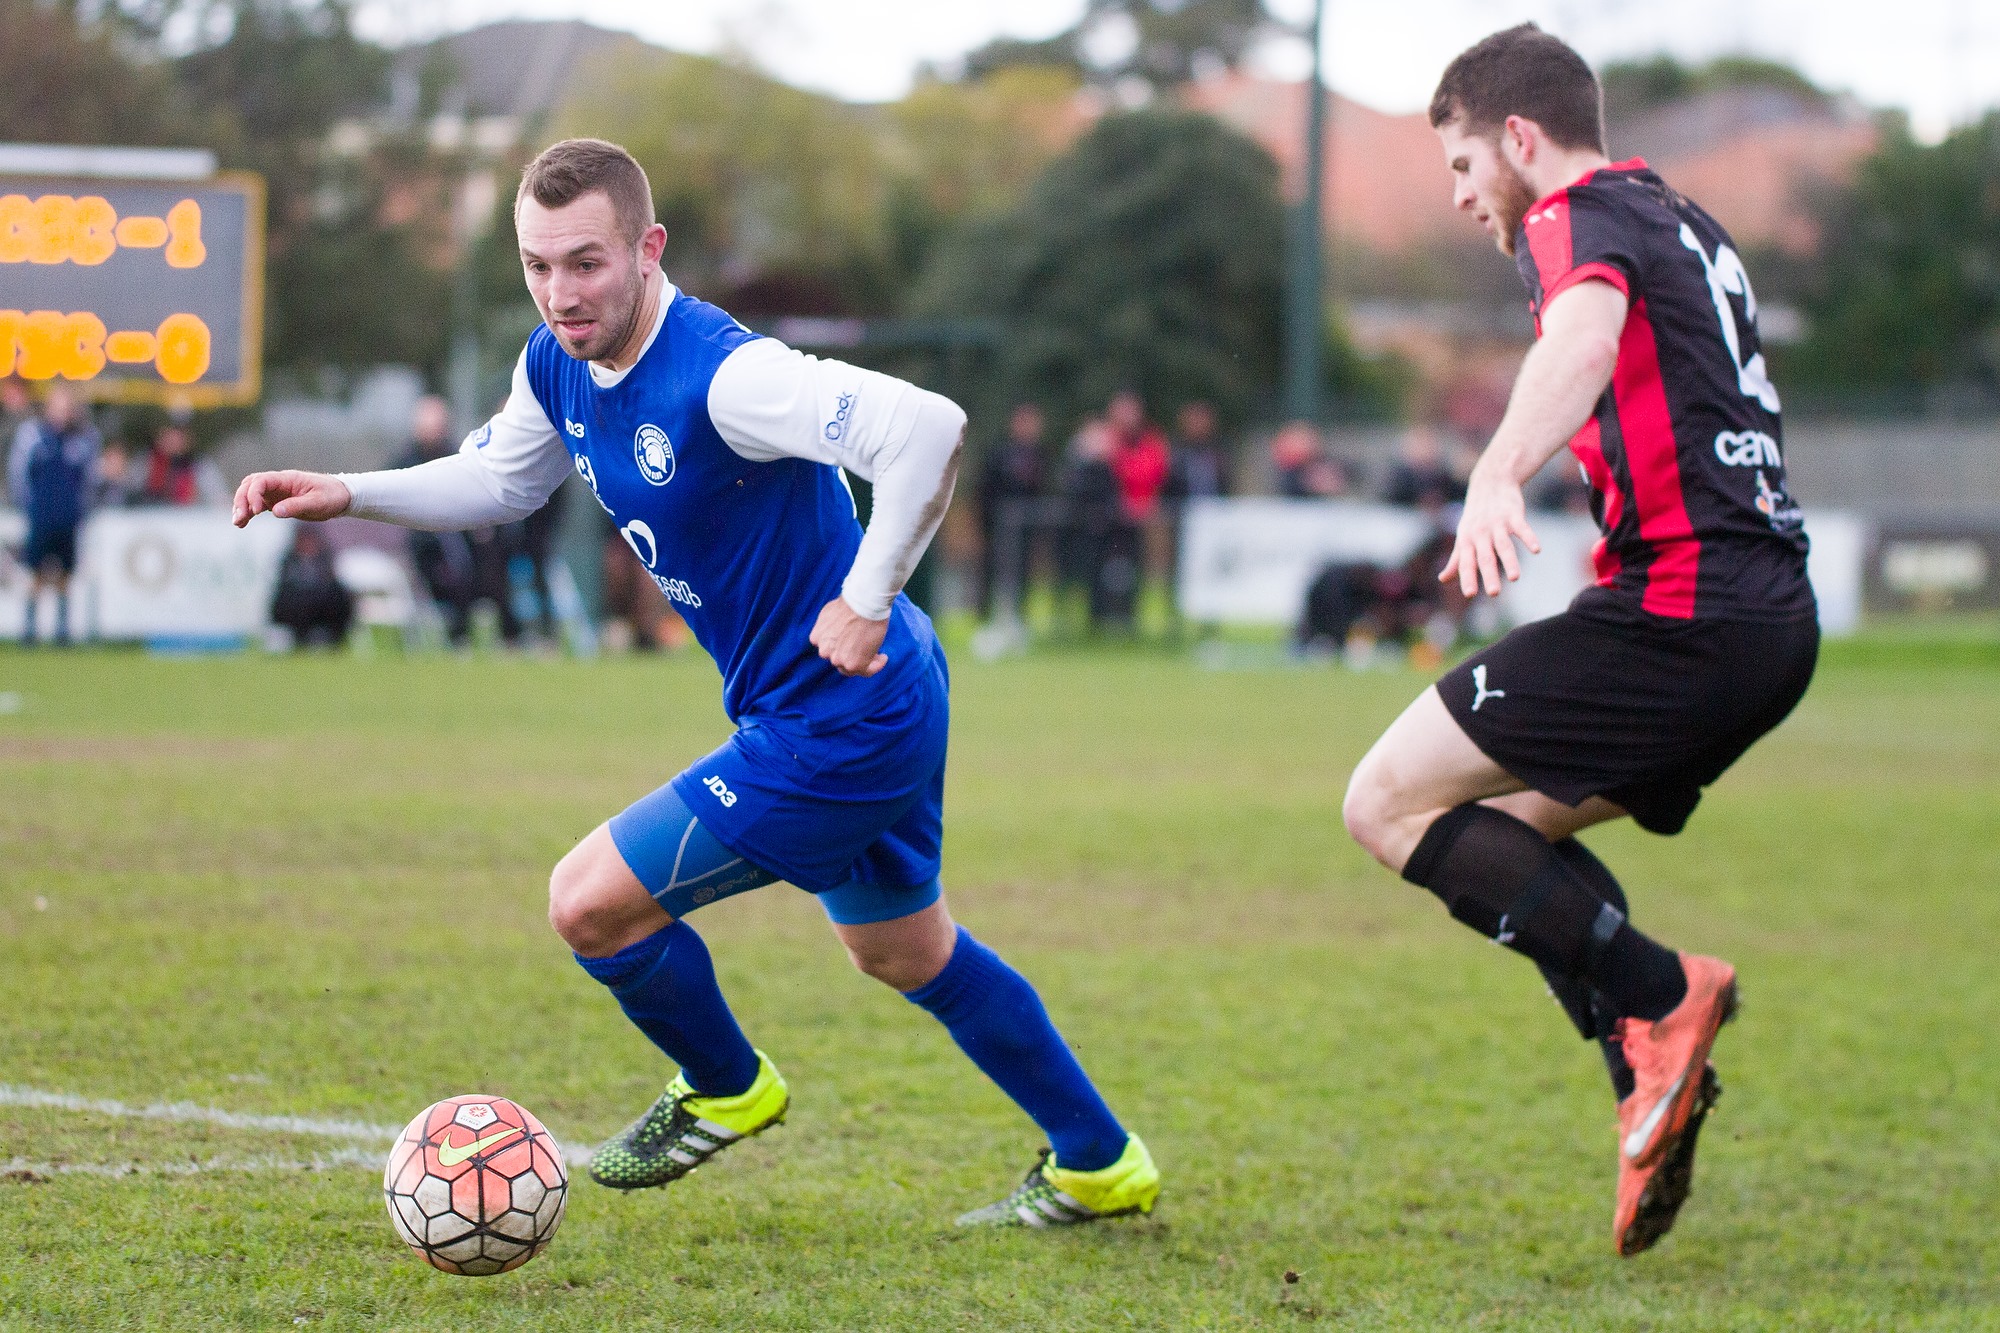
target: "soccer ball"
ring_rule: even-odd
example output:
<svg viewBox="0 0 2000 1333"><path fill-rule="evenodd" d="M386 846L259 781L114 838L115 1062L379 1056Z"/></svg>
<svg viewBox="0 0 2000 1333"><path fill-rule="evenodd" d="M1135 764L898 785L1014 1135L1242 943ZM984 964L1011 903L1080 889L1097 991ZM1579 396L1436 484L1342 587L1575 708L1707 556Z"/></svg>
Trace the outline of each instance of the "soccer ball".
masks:
<svg viewBox="0 0 2000 1333"><path fill-rule="evenodd" d="M563 1218L568 1180L561 1148L533 1114L504 1098L469 1093L438 1101L411 1121L392 1148L384 1173L385 1200L391 1221L401 1238L437 1269L457 1275L486 1276L520 1267L548 1245Z"/></svg>

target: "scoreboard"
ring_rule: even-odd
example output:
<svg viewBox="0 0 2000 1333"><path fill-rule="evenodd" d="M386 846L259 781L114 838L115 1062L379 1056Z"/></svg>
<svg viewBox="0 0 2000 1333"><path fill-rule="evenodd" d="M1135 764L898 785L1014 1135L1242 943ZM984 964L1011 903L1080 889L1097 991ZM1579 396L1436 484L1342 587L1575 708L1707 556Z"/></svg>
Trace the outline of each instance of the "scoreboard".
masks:
<svg viewBox="0 0 2000 1333"><path fill-rule="evenodd" d="M265 199L260 176L226 173L197 180L110 180L91 177L0 175L0 376L17 375L27 381L71 380L92 399L206 407L253 403L261 387Z"/></svg>

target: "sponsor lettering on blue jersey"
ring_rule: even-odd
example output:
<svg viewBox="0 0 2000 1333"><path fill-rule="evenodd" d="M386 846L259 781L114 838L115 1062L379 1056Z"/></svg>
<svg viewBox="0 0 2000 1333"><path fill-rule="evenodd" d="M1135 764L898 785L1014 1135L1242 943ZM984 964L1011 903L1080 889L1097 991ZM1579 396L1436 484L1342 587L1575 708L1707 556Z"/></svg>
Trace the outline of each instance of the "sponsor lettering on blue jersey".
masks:
<svg viewBox="0 0 2000 1333"><path fill-rule="evenodd" d="M890 662L876 677L843 677L819 656L808 638L822 608L838 596L863 534L839 468L795 458L753 463L735 454L716 431L707 408L710 383L729 353L756 337L716 307L675 292L656 340L617 385L599 387L585 362L568 357L545 326L530 337L525 354L529 383L546 417L557 423L578 472L657 586L670 599L724 675L724 706L732 720L782 719L818 732L834 728L880 708L921 681L937 646L929 619L905 597L897 596L883 648ZM831 441L844 431L852 400L843 400L826 430Z"/></svg>

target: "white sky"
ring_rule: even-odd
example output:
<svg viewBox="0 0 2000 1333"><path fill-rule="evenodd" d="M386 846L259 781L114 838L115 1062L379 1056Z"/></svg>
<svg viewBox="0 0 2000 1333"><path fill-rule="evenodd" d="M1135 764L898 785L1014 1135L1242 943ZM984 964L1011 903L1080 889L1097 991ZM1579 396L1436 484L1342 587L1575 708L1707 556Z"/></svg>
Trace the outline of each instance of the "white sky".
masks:
<svg viewBox="0 0 2000 1333"><path fill-rule="evenodd" d="M1594 62L1667 50L1692 60L1740 50L1794 63L1823 86L1853 91L1869 104L1907 108L1919 132L1930 138L2000 102L2000 4L1981 0L1714 0L1329 0L1325 44L1331 83L1342 93L1388 112L1421 110L1443 66L1458 51L1492 30L1529 18L1567 38ZM362 25L369 35L396 43L508 17L573 17L632 32L663 46L695 52L736 51L785 80L857 101L891 100L903 94L921 62L946 62L999 34L1039 39L1070 26L1084 6L1076 0L361 0ZM1259 53L1258 65L1273 74L1302 78L1306 68L1303 44L1278 44ZM1271 8L1290 17L1309 11L1311 0L1271 0Z"/></svg>

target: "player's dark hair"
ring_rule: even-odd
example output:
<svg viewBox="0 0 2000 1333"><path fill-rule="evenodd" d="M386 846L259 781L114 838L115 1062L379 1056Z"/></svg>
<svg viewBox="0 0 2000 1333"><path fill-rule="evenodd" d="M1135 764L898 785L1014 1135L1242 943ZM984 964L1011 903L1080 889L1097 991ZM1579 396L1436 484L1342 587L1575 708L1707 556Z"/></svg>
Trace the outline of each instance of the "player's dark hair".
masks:
<svg viewBox="0 0 2000 1333"><path fill-rule="evenodd" d="M1539 125L1552 141L1564 148L1605 150L1601 87L1587 63L1566 43L1529 22L1490 35L1456 57L1446 69L1430 103L1429 120L1434 129L1459 121L1470 133L1494 134L1510 116L1518 115Z"/></svg>
<svg viewBox="0 0 2000 1333"><path fill-rule="evenodd" d="M538 204L551 209L563 207L595 189L605 191L612 205L615 217L627 240L634 243L655 219L650 183L642 167L623 147L600 139L574 138L557 142L541 152L524 170L515 201L517 211L522 200L532 197Z"/></svg>

